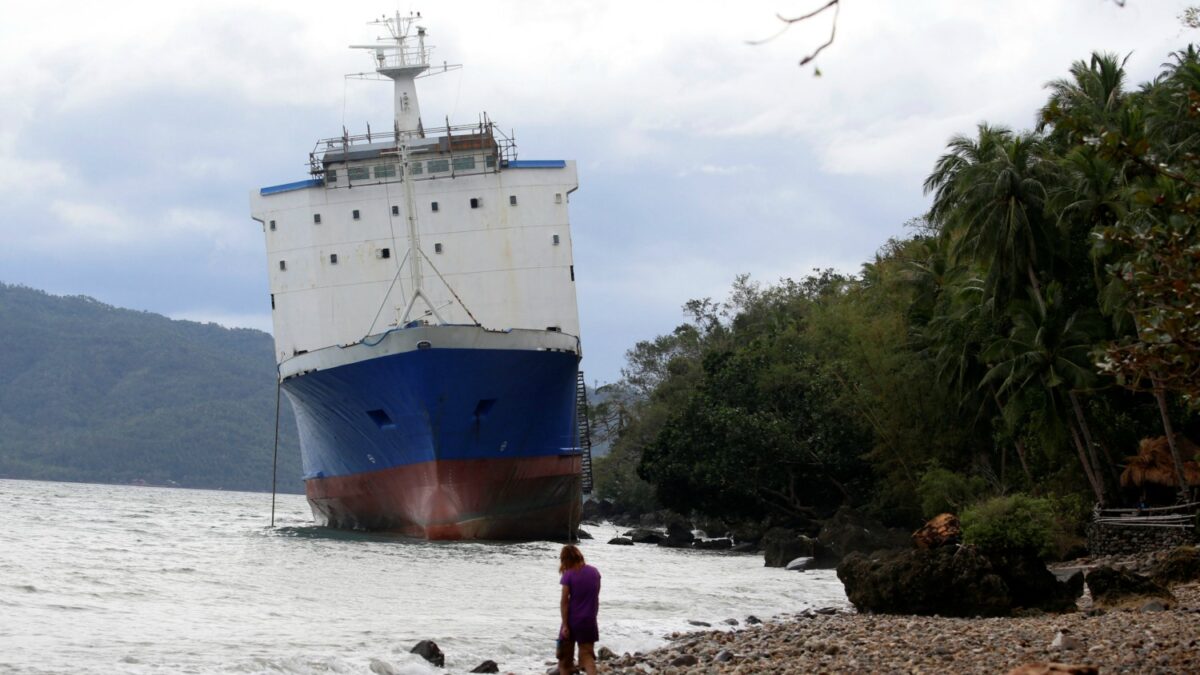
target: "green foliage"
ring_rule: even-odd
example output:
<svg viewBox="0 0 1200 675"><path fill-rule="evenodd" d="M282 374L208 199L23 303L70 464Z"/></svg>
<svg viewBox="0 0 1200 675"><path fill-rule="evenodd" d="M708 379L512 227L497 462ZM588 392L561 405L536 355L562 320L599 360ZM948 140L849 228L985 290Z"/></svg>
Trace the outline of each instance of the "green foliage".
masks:
<svg viewBox="0 0 1200 675"><path fill-rule="evenodd" d="M1134 452L1139 438L1162 434L1165 416L1187 437L1200 432L1200 263L1200 49L1178 51L1156 79L1135 89L1126 82L1125 59L1101 52L1073 64L1065 78L1051 82L1035 130L1017 131L986 124L953 139L924 184L934 201L909 238L889 241L855 276L826 271L764 287L740 276L725 303L705 298L686 303L687 324L631 350L622 386L632 394L614 443L625 486L633 485L632 465L667 507L755 517L798 518L847 502L908 525L938 510L957 510L984 493L1004 494L1018 488L1053 498L1063 536L1075 536L1085 505L1121 498L1117 461ZM1146 388L1171 395L1162 402L1136 392Z"/></svg>
<svg viewBox="0 0 1200 675"><path fill-rule="evenodd" d="M926 519L947 512L958 514L969 505L975 502L988 493L989 487L986 480L978 476L966 476L935 465L926 470L921 476L917 491L921 501L922 514Z"/></svg>
<svg viewBox="0 0 1200 675"><path fill-rule="evenodd" d="M1006 496L995 497L967 508L960 516L965 543L976 545L986 550L999 552L1029 550L1047 556L1054 551L1056 528L1053 506L1049 500L1018 493Z"/></svg>
<svg viewBox="0 0 1200 675"><path fill-rule="evenodd" d="M150 484L249 490L270 490L275 406L275 380L272 337L259 331L172 320L154 314L114 308L86 297L57 297L25 287L0 285L0 399L0 477L119 483L143 481ZM301 470L294 421L284 398L278 482L282 491L299 491Z"/></svg>

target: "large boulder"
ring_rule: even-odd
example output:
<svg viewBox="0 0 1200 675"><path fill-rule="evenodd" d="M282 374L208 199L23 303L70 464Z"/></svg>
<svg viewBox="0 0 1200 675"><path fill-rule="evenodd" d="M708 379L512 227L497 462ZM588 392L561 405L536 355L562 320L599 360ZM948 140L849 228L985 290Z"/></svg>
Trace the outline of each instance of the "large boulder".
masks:
<svg viewBox="0 0 1200 675"><path fill-rule="evenodd" d="M1172 550L1161 560L1154 565L1150 572L1151 579L1160 586L1169 587L1176 584L1200 581L1200 549L1190 547L1179 547Z"/></svg>
<svg viewBox="0 0 1200 675"><path fill-rule="evenodd" d="M1083 590L1084 578L1078 571L1064 582L1060 582L1037 554L1031 551L1011 551L986 554L995 573L1001 577L1008 589L1013 608L1038 609L1059 612L1073 611Z"/></svg>
<svg viewBox="0 0 1200 675"><path fill-rule="evenodd" d="M694 542L694 548L701 550L727 550L732 548L733 544L731 540L726 538L717 538L719 539L698 540Z"/></svg>
<svg viewBox="0 0 1200 675"><path fill-rule="evenodd" d="M439 668L444 667L445 658L443 653L434 641L430 640L422 640L413 647L410 652L418 655Z"/></svg>
<svg viewBox="0 0 1200 675"><path fill-rule="evenodd" d="M1010 614L1013 602L1007 587L985 556L974 547L942 547L937 549L878 552L870 556L857 552L849 553L838 566L837 573L851 602L861 611L889 614L905 614L955 616L998 616Z"/></svg>
<svg viewBox="0 0 1200 675"><path fill-rule="evenodd" d="M1086 581L1096 605L1103 607L1141 606L1146 600L1155 599L1173 602L1174 598L1170 591L1147 577L1136 573L1106 566L1101 566L1089 571L1086 576Z"/></svg>
<svg viewBox="0 0 1200 675"><path fill-rule="evenodd" d="M589 499L583 502L581 516L583 520L599 521L607 519L615 514L615 509L612 501L605 499Z"/></svg>
<svg viewBox="0 0 1200 675"><path fill-rule="evenodd" d="M646 528L639 528L626 532L624 536L629 538L634 543L641 543L658 544L664 537L660 532Z"/></svg>
<svg viewBox="0 0 1200 675"><path fill-rule="evenodd" d="M469 672L474 673L498 673L499 669L498 665L495 661L489 660L485 660Z"/></svg>
<svg viewBox="0 0 1200 675"><path fill-rule="evenodd" d="M662 540L658 542L660 546L679 548L684 548L691 547L695 539L689 523L681 520L674 520L668 523L667 530L667 536Z"/></svg>
<svg viewBox="0 0 1200 675"><path fill-rule="evenodd" d="M881 550L906 548L911 545L909 533L890 529L847 506L842 506L832 517L824 521L816 540L821 546L820 557L832 562L839 560L854 552L866 554Z"/></svg>
<svg viewBox="0 0 1200 675"><path fill-rule="evenodd" d="M814 557L816 553L816 542L808 537L793 530L782 528L772 528L763 535L761 545L764 551L764 566L769 567L784 567L792 560L804 557Z"/></svg>
<svg viewBox="0 0 1200 675"><path fill-rule="evenodd" d="M917 548L928 549L961 543L962 533L960 522L956 515L949 513L942 513L930 520L922 527L912 534L913 543Z"/></svg>
<svg viewBox="0 0 1200 675"><path fill-rule="evenodd" d="M767 529L761 523L749 522L744 522L733 526L730 530L731 537L738 545L746 543L754 544L756 547L761 541Z"/></svg>

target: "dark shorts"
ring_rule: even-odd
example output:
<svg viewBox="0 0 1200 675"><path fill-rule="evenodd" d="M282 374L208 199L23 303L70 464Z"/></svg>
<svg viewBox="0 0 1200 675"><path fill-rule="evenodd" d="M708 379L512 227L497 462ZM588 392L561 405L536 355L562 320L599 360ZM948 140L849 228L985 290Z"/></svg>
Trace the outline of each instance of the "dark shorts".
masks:
<svg viewBox="0 0 1200 675"><path fill-rule="evenodd" d="M595 619L576 622L569 623L571 634L571 641L576 643L585 644L594 643L598 641L598 625Z"/></svg>

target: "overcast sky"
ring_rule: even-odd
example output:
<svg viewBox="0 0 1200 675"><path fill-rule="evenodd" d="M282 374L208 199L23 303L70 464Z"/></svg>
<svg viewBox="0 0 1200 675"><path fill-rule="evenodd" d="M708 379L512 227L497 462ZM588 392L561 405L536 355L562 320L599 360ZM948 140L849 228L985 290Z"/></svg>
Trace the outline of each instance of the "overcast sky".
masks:
<svg viewBox="0 0 1200 675"><path fill-rule="evenodd" d="M982 121L1029 128L1048 82L1097 49L1132 54L1128 66L1134 85L1151 77L1170 52L1199 37L1175 18L1188 3L1163 0L1049 0L992 2L844 0L835 43L820 56L821 79L796 61L826 38L828 19L797 27L762 47L745 43L777 31L774 13L801 14L820 2L713 2L441 1L399 7L423 12L437 59L466 65L463 70L421 80L421 106L426 119L473 123L483 111L515 133L521 159L577 159L580 185L570 204L588 381L617 379L628 346L674 328L689 297L723 297L735 275L746 272L766 282L828 266L851 272L928 206L920 184L949 137ZM270 312L262 229L248 216L248 193L257 187L306 178L306 156L318 138L390 126L391 85L347 80L342 75L369 69L369 57L345 47L374 37L366 21L398 7L388 3L206 0L199 2L4 2L0 11L0 280L183 318L270 330Z"/></svg>

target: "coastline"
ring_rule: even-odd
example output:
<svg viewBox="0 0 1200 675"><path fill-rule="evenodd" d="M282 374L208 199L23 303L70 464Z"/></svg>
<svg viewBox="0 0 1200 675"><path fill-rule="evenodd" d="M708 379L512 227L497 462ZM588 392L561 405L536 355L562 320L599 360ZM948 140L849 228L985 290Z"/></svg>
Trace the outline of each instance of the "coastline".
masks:
<svg viewBox="0 0 1200 675"><path fill-rule="evenodd" d="M601 673L678 673L917 672L1003 673L1026 664L1051 662L1097 666L1104 672L1154 673L1159 672L1200 672L1200 583L1175 586L1176 604L1163 612L1134 609L1094 610L1086 592L1076 613L996 618L956 618L862 614L847 612L824 614L810 610L753 626L740 626L732 631L703 631L673 634L669 645L645 654L617 656L601 663ZM1051 647L1059 631L1069 637L1067 649Z"/></svg>

